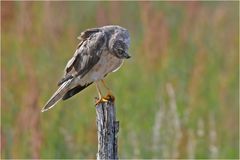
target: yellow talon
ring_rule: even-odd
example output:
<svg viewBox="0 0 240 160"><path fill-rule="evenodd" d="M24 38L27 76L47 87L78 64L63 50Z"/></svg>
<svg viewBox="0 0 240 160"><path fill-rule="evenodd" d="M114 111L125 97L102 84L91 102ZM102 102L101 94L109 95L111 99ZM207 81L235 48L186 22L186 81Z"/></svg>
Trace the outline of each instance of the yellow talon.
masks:
<svg viewBox="0 0 240 160"><path fill-rule="evenodd" d="M115 99L115 97L110 93L109 93L103 98L109 101L112 101L112 103Z"/></svg>
<svg viewBox="0 0 240 160"><path fill-rule="evenodd" d="M103 98L98 99L95 104L96 105L100 104L101 103L108 102L108 99L107 99L103 97Z"/></svg>
<svg viewBox="0 0 240 160"><path fill-rule="evenodd" d="M115 98L112 94L110 90L106 85L103 79L102 82L104 86L108 91L108 94L104 97L102 97L102 94L99 88L98 83L99 82L94 83L96 84L96 90L97 88L99 98L96 98L96 102L95 105L97 105L101 103L108 102L109 101L114 102Z"/></svg>

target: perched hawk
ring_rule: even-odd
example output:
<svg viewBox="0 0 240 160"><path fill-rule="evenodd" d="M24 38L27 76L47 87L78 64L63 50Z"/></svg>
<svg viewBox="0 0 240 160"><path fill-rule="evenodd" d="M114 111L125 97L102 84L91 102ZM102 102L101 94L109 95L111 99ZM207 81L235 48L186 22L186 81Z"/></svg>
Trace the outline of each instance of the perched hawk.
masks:
<svg viewBox="0 0 240 160"><path fill-rule="evenodd" d="M58 83L59 88L53 95L43 108L42 111L43 112L53 107L60 99L65 100L73 96L81 91L90 85L95 82L99 96L97 103L102 101L106 101L106 97L104 98L101 93L99 89L98 82L102 81L103 85L108 89L105 84L103 80L108 73L113 72L119 69L122 64L124 60L130 58L130 55L128 54L128 50L130 42L130 37L128 31L124 28L114 25L112 25L99 28L88 29L85 31L77 38L81 40L73 56L69 61L66 66L64 76Z"/></svg>

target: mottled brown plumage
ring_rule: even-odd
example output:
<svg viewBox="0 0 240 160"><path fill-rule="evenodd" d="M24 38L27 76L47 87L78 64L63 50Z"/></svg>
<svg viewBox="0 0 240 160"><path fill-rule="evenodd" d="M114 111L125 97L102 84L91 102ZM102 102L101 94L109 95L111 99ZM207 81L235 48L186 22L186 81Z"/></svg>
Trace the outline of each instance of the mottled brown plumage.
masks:
<svg viewBox="0 0 240 160"><path fill-rule="evenodd" d="M128 51L130 40L129 34L127 30L119 26L111 25L98 28L89 29L81 33L81 34L78 38L80 42L72 58L70 59L65 68L65 72L63 77L58 83L59 88L53 95L43 108L42 111L45 111L51 108L61 99L65 100L80 92L82 90L94 82L102 80L108 73L113 72L120 68L125 58L130 58Z"/></svg>

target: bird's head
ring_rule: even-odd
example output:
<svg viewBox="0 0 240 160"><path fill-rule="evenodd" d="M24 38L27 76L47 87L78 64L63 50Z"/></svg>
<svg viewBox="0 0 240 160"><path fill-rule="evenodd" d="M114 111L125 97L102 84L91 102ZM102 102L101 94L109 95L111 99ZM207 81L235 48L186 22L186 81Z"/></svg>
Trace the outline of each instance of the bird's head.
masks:
<svg viewBox="0 0 240 160"><path fill-rule="evenodd" d="M128 52L129 47L130 43L130 37L128 31L126 29L118 28L115 31L115 32L111 37L109 41L109 48L112 54L117 57L121 59L127 59L131 57Z"/></svg>

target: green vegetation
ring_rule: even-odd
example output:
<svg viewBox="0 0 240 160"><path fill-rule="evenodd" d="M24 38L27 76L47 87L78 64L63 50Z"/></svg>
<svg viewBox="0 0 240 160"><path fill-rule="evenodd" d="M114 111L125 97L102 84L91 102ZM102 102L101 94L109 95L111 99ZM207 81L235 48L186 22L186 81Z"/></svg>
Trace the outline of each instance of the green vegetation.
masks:
<svg viewBox="0 0 240 160"><path fill-rule="evenodd" d="M239 158L239 33L239 2L234 2L1 2L1 103L1 158L96 158L97 144L94 101L97 93L94 85L90 86L78 95L67 101L61 101L58 105L44 114L39 111L57 88L56 84L61 77L65 66L67 62L73 54L78 43L77 37L84 29L111 24L117 24L129 29L131 36L131 45L130 52L132 56L117 72L109 75L106 79L116 98L117 116L120 122L119 143L119 158L227 158Z"/></svg>

